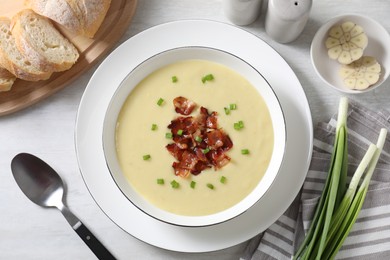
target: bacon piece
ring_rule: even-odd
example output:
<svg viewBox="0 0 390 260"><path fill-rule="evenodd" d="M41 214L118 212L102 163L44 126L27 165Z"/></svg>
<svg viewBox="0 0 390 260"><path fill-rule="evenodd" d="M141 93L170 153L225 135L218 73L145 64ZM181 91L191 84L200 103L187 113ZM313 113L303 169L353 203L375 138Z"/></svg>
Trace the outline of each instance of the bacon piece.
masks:
<svg viewBox="0 0 390 260"><path fill-rule="evenodd" d="M213 113L209 114L206 120L206 124L207 128L216 129L218 128L217 119L217 117L218 113L216 112L211 112Z"/></svg>
<svg viewBox="0 0 390 260"><path fill-rule="evenodd" d="M225 132L222 140L223 144L222 149L224 150L222 151L227 151L231 149L233 147L233 143L229 136L228 136Z"/></svg>
<svg viewBox="0 0 390 260"><path fill-rule="evenodd" d="M180 163L176 162L175 161L172 165L173 169L174 167L174 172L176 176L179 176L184 178L188 178L190 176L191 172L189 169L187 169L180 167Z"/></svg>
<svg viewBox="0 0 390 260"><path fill-rule="evenodd" d="M196 121L199 128L202 131L207 128L207 124L206 126L208 115L209 117L208 110L206 108L202 107L200 109L200 114L196 117L195 121Z"/></svg>
<svg viewBox="0 0 390 260"><path fill-rule="evenodd" d="M233 144L230 138L224 131L220 129L215 129L217 130L213 130L206 133L206 138L205 140L208 146L213 149L223 148L223 152L224 151L230 150L233 145Z"/></svg>
<svg viewBox="0 0 390 260"><path fill-rule="evenodd" d="M178 136L180 135L173 135L173 139L176 144L178 145L180 149L187 149L191 147L192 147L192 139L190 135Z"/></svg>
<svg viewBox="0 0 390 260"><path fill-rule="evenodd" d="M219 150L212 150L208 153L208 157L211 158L211 162L214 166L215 170L219 169L226 165L230 162L231 158L224 153L222 149L217 149Z"/></svg>
<svg viewBox="0 0 390 260"><path fill-rule="evenodd" d="M207 163L209 162L205 163L207 162L198 161L198 162L195 166L195 168L190 172L194 175L197 175L203 171L204 170L211 168L211 166Z"/></svg>
<svg viewBox="0 0 390 260"><path fill-rule="evenodd" d="M223 146L223 140L222 142L223 136L223 135L222 131L218 130L213 130L206 133L206 138L205 140L208 146L213 149L216 149Z"/></svg>
<svg viewBox="0 0 390 260"><path fill-rule="evenodd" d="M198 162L199 161L197 157L194 153L188 152L190 151L185 150L182 155L182 160L177 163L178 162L174 162L173 165L172 165L175 171L175 174L182 177L188 177L192 170L194 170L196 165Z"/></svg>
<svg viewBox="0 0 390 260"><path fill-rule="evenodd" d="M193 110L196 106L196 103L184 97L181 96L174 98L173 102L175 109L176 112L181 114L183 115L187 115L191 114Z"/></svg>
<svg viewBox="0 0 390 260"><path fill-rule="evenodd" d="M171 122L168 126L169 130L170 128L173 135L174 136L178 136L177 134L178 130L182 130L183 131L183 135L186 135L194 133L197 129L198 128L196 123L195 122L193 117L189 116L190 117L179 117L171 121Z"/></svg>
<svg viewBox="0 0 390 260"><path fill-rule="evenodd" d="M208 159L204 153L203 153L202 149L198 148L195 148L194 151L198 159L203 162L208 162Z"/></svg>
<svg viewBox="0 0 390 260"><path fill-rule="evenodd" d="M203 135L201 131L199 130L201 129L197 129L191 136L192 144L193 147L196 147L200 145L200 143L197 138L201 138L199 139L203 140Z"/></svg>
<svg viewBox="0 0 390 260"><path fill-rule="evenodd" d="M170 153L173 156L179 161L183 160L182 159L182 155L184 151L184 150L180 148L180 146L175 143L171 143L167 145L166 148Z"/></svg>
<svg viewBox="0 0 390 260"><path fill-rule="evenodd" d="M205 107L201 107L199 116L195 119L201 129L209 128L214 129L218 129L217 118L218 113L214 111L210 115L208 111Z"/></svg>

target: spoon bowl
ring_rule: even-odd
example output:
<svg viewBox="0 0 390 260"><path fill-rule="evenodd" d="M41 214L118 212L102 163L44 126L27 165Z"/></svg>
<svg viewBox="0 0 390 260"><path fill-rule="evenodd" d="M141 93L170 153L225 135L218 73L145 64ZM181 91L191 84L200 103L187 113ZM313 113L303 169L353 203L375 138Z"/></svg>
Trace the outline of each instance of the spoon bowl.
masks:
<svg viewBox="0 0 390 260"><path fill-rule="evenodd" d="M43 207L55 207L59 208L63 202L64 186L63 181L56 171L43 161L31 154L21 153L14 157L11 163L11 167L13 175L17 183L25 195L33 202Z"/></svg>

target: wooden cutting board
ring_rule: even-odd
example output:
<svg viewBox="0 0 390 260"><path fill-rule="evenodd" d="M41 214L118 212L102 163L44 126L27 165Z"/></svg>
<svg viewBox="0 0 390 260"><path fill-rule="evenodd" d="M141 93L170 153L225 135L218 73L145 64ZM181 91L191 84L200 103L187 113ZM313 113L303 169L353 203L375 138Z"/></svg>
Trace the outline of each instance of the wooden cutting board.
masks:
<svg viewBox="0 0 390 260"><path fill-rule="evenodd" d="M112 0L110 8L101 26L93 39L81 36L74 35L61 26L57 26L60 30L78 49L80 53L79 61L70 69L64 72L54 73L49 80L34 82L30 82L17 79L10 92L0 92L0 116L6 115L17 111L36 103L45 98L46 98L65 87L71 82L76 79L99 61L107 52L111 50L125 32L130 24L135 12L137 0ZM25 8L24 4L24 0L0 0L0 16L6 16L11 17L19 11Z"/></svg>

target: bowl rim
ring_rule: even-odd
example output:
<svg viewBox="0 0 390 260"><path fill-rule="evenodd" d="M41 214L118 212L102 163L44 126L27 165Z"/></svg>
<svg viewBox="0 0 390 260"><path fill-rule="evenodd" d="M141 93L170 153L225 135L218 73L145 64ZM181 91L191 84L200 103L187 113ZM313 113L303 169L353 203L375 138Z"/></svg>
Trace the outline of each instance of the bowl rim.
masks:
<svg viewBox="0 0 390 260"><path fill-rule="evenodd" d="M264 76L253 66L245 60L226 50L222 50L215 47L201 46L192 45L194 46L183 46L170 48L154 54L139 63L131 69L116 88L110 99L108 106L105 112L103 123L102 138L103 153L106 165L112 179L118 189L127 200L139 210L145 214L161 222L177 226L188 227L204 227L216 225L226 222L239 216L244 213L256 204L270 189L280 171L285 155L286 151L287 135L285 114L282 108L279 98L272 87ZM228 56L244 64L258 75L263 80L276 102L275 103L279 113L283 127L277 126L282 129L282 133L284 137L282 140L282 147L279 160L274 173L265 190L260 196L248 206L236 213L217 221L203 221L213 215L220 215L243 202L248 197L255 192L257 187L262 181L271 163L271 160L263 177L251 192L239 202L233 206L219 212L207 215L197 216L178 215L164 210L144 199L142 195L135 191L145 202L160 211L164 211L170 215L174 215L187 220L182 222L174 221L159 217L149 212L132 200L121 187L114 175L112 165L107 155L107 144L105 140L105 136L107 132L107 119L114 102L117 98L118 94L125 84L134 73L147 63L160 56L173 51L189 50L187 49L193 49L211 51L215 51ZM143 76L140 81L133 83L131 87L124 87L130 90L119 106L119 113L128 96L143 78L157 70L172 63L172 61L150 71ZM173 62L183 61L188 59L178 59ZM221 64L233 70L227 64ZM257 92L261 94L259 89L255 87ZM127 185L130 187L130 183L126 180ZM272 160L275 156L273 150ZM117 122L117 114L114 121ZM271 119L275 118L271 114ZM200 59L198 58L189 58L192 59ZM211 60L213 62L218 62Z"/></svg>
<svg viewBox="0 0 390 260"><path fill-rule="evenodd" d="M385 83L389 77L390 73L390 68L385 68L383 64L380 63L382 69L379 81L365 89L361 90L353 89L349 89L345 87L336 86L327 80L319 69L317 65L317 54L315 49L322 48L323 43L320 38L324 38L326 34L332 26L344 20L359 19L367 22L375 26L378 30L382 31L386 35L387 41L385 41L390 43L390 35L384 27L379 22L372 18L368 16L356 13L348 13L339 15L329 19L321 25L315 34L312 41L310 49L310 59L316 73L321 79L327 85L336 90L343 93L350 94L360 94L372 91ZM362 55L365 56L371 56L369 55ZM377 59L379 57L374 57ZM366 30L365 28L362 29Z"/></svg>

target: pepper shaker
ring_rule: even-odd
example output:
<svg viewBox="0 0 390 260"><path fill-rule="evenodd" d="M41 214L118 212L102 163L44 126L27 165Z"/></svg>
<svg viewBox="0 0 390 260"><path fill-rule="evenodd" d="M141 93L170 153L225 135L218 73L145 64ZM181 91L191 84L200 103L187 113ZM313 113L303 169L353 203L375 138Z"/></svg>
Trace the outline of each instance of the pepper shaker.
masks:
<svg viewBox="0 0 390 260"><path fill-rule="evenodd" d="M277 41L281 43L287 43L292 41L296 39L302 32L308 20L312 4L312 0L268 0L268 8L266 13L265 24L265 29L267 34L272 38Z"/></svg>
<svg viewBox="0 0 390 260"><path fill-rule="evenodd" d="M222 5L225 16L232 22L237 25L247 25L252 23L256 20L260 13L262 0L222 0Z"/></svg>

